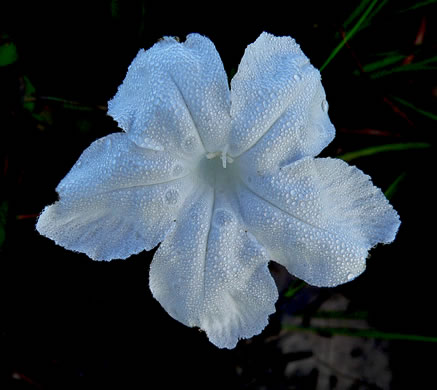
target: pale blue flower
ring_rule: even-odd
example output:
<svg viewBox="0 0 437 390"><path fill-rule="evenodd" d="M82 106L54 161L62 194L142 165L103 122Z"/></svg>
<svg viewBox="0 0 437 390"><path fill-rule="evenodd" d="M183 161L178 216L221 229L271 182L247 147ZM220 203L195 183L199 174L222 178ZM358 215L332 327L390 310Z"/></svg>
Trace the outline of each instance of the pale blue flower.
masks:
<svg viewBox="0 0 437 390"><path fill-rule="evenodd" d="M124 81L109 104L109 113L124 131L96 140L82 155L57 188L60 200L43 211L37 223L38 231L68 249L85 253L93 259L107 260L122 258L154 248L161 242L150 268L150 287L154 296L171 316L188 326L204 329L212 344L232 349L240 338L248 338L262 331L275 309L278 291L268 269L268 262L272 260L285 266L290 273L315 286L335 286L353 279L364 271L369 249L377 244L393 242L400 223L398 216L381 192L364 173L338 159L315 158L332 140L335 132L327 113L328 107L319 74L293 39L263 33L245 52L230 89L221 60L211 41L201 35L191 34L183 44L172 38L165 38L146 51L141 50L130 66Z"/></svg>

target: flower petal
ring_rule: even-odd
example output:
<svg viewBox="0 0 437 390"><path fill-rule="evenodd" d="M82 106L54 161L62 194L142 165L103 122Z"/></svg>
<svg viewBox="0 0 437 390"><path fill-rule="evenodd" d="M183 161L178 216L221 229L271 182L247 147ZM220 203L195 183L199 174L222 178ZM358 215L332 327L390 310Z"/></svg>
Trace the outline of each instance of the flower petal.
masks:
<svg viewBox="0 0 437 390"><path fill-rule="evenodd" d="M175 38L164 38L147 51L141 50L131 64L125 79L114 98L108 104L108 112L138 145L157 150L183 151L186 155L194 157L205 151L214 152L218 146L223 144L228 135L230 126L230 101L227 77L220 58L213 44L209 39L197 34L190 34L184 43L179 43Z"/></svg>
<svg viewBox="0 0 437 390"><path fill-rule="evenodd" d="M233 119L229 151L230 155L236 157L246 152L245 158L255 169L265 171L279 165L284 165L305 156L315 156L332 141L335 131L327 113L328 107L323 87L320 80L320 73L310 64L308 59L293 39L289 37L275 37L264 32L254 43L248 46L240 64L238 71L231 83L231 115Z"/></svg>
<svg viewBox="0 0 437 390"><path fill-rule="evenodd" d="M263 176L247 176L239 194L242 216L249 229L268 250L273 260L287 267L289 272L313 285L320 286L335 286L353 279L364 270L368 250L378 243L388 243L394 240L400 223L399 218L381 191L372 184L369 177L359 170L338 159L321 159L305 158L279 170L274 174Z"/></svg>
<svg viewBox="0 0 437 390"><path fill-rule="evenodd" d="M65 248L85 253L93 259L109 260L115 258L125 258L144 249L150 250L161 241L174 223L184 198L192 191L194 183L190 172L184 163L156 151L140 148L123 133L117 133L97 140L86 149L68 174L60 183L57 188L60 197L59 201L45 208L37 223L37 230Z"/></svg>
<svg viewBox="0 0 437 390"><path fill-rule="evenodd" d="M151 266L150 277L150 287L154 296L172 317L189 326L197 326L204 330L212 343L221 348L234 348L240 338L248 338L261 332L268 323L268 316L276 310L274 306L278 295L276 287L267 267L268 259L265 251L251 235L245 231L241 222L228 201L217 199L213 189L209 187L192 198L186 206L181 220L173 232L169 234L156 253Z"/></svg>

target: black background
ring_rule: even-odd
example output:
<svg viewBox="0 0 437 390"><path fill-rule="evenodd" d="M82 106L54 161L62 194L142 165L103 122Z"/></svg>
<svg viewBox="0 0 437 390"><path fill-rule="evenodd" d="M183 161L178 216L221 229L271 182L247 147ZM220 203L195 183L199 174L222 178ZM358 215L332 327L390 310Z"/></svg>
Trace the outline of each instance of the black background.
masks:
<svg viewBox="0 0 437 390"><path fill-rule="evenodd" d="M37 213L56 199L55 188L85 148L95 139L118 130L116 124L101 108L115 93L139 47L147 48L164 35L176 35L182 39L190 32L201 32L214 42L228 72L235 71L246 46L254 41L262 31L293 36L316 67L320 67L340 40L342 24L360 1L258 3L210 3L170 5L166 2L129 1L4 3L0 16L0 31L16 45L19 57L16 63L0 69L1 200L8 205L5 226L6 238L0 250L0 332L0 387L6 389L98 389L113 386L124 389L153 388L289 389L296 388L283 374L287 359L274 344L265 343L269 336L279 333L285 298L280 299L269 326L261 335L240 343L235 350L220 350L209 343L203 333L186 327L171 318L152 297L148 287L148 269L153 252L139 254L124 261L95 262L83 255L67 251L37 233L34 228ZM331 119L337 129L337 138L322 154L331 156L373 145L400 142L434 142L437 122L386 99L393 95L401 96L422 108L435 113L437 88L436 72L431 70L396 74L377 80L353 74L377 52L397 50L405 54L417 52L414 41L422 20L426 21L424 55L436 52L436 9L432 5L400 14L400 10L416 2L388 2L369 26L356 36L323 71L322 76L330 107ZM352 162L372 176L374 183L384 190L401 174L406 173L405 179L391 201L403 222L395 243L373 249L365 273L352 283L332 289L348 297L357 308L367 310L372 327L385 331L437 336L435 312L434 189L433 149L380 154ZM390 359L394 389L429 388L426 384L434 375L435 343L392 341ZM36 91L35 112L44 115L38 119L23 107L23 76L30 80ZM91 110L70 109L65 101L77 102ZM61 97L64 103L51 100L44 97Z"/></svg>

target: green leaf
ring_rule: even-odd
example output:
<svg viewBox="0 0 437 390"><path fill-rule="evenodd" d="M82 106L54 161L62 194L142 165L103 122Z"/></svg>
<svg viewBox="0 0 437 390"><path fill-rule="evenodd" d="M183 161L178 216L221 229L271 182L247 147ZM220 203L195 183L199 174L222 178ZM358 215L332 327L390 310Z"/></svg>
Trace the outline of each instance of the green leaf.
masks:
<svg viewBox="0 0 437 390"><path fill-rule="evenodd" d="M6 66L11 64L15 62L18 58L17 50L15 44L11 42L7 42L0 45L0 67Z"/></svg>
<svg viewBox="0 0 437 390"><path fill-rule="evenodd" d="M111 10L111 14L112 18L117 19L121 18L120 17L120 7L119 0L111 0L110 4Z"/></svg>
<svg viewBox="0 0 437 390"><path fill-rule="evenodd" d="M400 13L407 12L413 10L415 10L424 6L425 6L437 3L437 0L424 0L426 1L418 2L417 2L413 5L407 8L403 9L399 11Z"/></svg>
<svg viewBox="0 0 437 390"><path fill-rule="evenodd" d="M349 41L356 33L359 29L361 25L366 19L378 1L379 0L373 0L372 2L363 13L350 31L346 34L344 38L331 53L325 62L320 68L320 72L327 66L343 47L347 41ZM361 8L361 4L357 7ZM382 2L385 4L385 1Z"/></svg>
<svg viewBox="0 0 437 390"><path fill-rule="evenodd" d="M361 24L360 29L363 29L367 27L371 24L372 19L376 16L389 0L382 0L378 5L378 6L373 9L373 10L363 23Z"/></svg>
<svg viewBox="0 0 437 390"><path fill-rule="evenodd" d="M437 337L401 333L387 332L380 331L372 329L341 328L321 327L307 327L291 325L283 325L283 329L290 331L304 331L322 334L331 336L338 335L342 335L356 337L370 338L374 339L395 340L415 341L424 342L437 343Z"/></svg>
<svg viewBox="0 0 437 390"><path fill-rule="evenodd" d="M395 180L387 189L384 193L387 199L390 200L398 190L398 189L400 185L404 180L406 176L406 172L403 172L402 174L398 176Z"/></svg>
<svg viewBox="0 0 437 390"><path fill-rule="evenodd" d="M437 70L437 56L436 56L420 61L416 62L412 62L408 64L402 64L393 68L376 72L370 75L370 78L374 79L384 77L390 75L394 73L404 72L419 71L429 71L429 70L433 71Z"/></svg>
<svg viewBox="0 0 437 390"><path fill-rule="evenodd" d="M361 149L356 151L350 152L338 156L336 157L346 161L351 161L362 157L371 156L379 153L397 151L402 151L422 149L426 149L431 147L431 144L424 142L408 142L404 143L400 143L380 145Z"/></svg>
<svg viewBox="0 0 437 390"><path fill-rule="evenodd" d="M304 287L305 287L306 283L301 281L298 281L294 283L291 283L287 290L283 295L287 298L291 298L295 295Z"/></svg>
<svg viewBox="0 0 437 390"><path fill-rule="evenodd" d="M371 0L362 0L360 3L349 16L345 21L343 24L343 28L347 31L349 27L353 22L353 21L357 19L364 11L366 7Z"/></svg>
<svg viewBox="0 0 437 390"><path fill-rule="evenodd" d="M23 107L27 110L31 112L33 112L35 107L35 98L34 96L35 92L35 88L27 76L23 76L24 86L24 100Z"/></svg>
<svg viewBox="0 0 437 390"><path fill-rule="evenodd" d="M371 72L375 71L379 69L384 68L399 62L405 59L405 55L398 54L394 54L389 56L385 56L380 60L378 60L363 66L364 71L368 73Z"/></svg>

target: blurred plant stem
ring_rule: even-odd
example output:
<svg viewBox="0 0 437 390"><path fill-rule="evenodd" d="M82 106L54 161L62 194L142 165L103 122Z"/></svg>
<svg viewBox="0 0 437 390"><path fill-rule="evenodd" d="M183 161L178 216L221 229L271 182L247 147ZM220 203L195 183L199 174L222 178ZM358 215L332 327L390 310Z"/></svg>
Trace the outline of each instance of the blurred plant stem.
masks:
<svg viewBox="0 0 437 390"><path fill-rule="evenodd" d="M409 108L426 117L437 121L437 115L428 111L422 109L417 107L413 104L399 97L393 96L391 98L404 106Z"/></svg>
<svg viewBox="0 0 437 390"><path fill-rule="evenodd" d="M390 200L398 190L401 183L404 181L407 174L408 173L404 172L399 175L387 189L384 193L387 199Z"/></svg>
<svg viewBox="0 0 437 390"><path fill-rule="evenodd" d="M387 332L371 329L340 328L322 327L307 327L287 324L283 325L283 329L289 331L295 331L310 332L328 336L342 335L347 336L368 338L388 340L394 340L415 341L424 342L437 343L437 337L409 334L401 333Z"/></svg>
<svg viewBox="0 0 437 390"><path fill-rule="evenodd" d="M85 105L79 102L65 99L51 96L40 96L36 97L26 97L24 102L34 102L39 100L46 101L56 102L62 104L64 108L69 109L85 111L90 111L99 110L106 111L108 108L104 105L95 105L93 106Z"/></svg>
<svg viewBox="0 0 437 390"><path fill-rule="evenodd" d="M348 41L356 34L359 29L361 25L366 19L376 4L377 4L378 0L373 0L349 32L345 34L342 41L336 46L327 59L324 64L320 67L320 71L323 71L330 62L331 62L346 43ZM358 11L354 11L353 14L358 14L363 8L362 4L366 2L363 0L358 7L357 6Z"/></svg>
<svg viewBox="0 0 437 390"><path fill-rule="evenodd" d="M403 143L398 143L382 145L368 147L356 151L348 152L336 157L348 162L349 162L358 158L375 155L376 154L385 152L400 151L413 150L422 149L426 149L431 147L431 143L421 142L407 142Z"/></svg>

